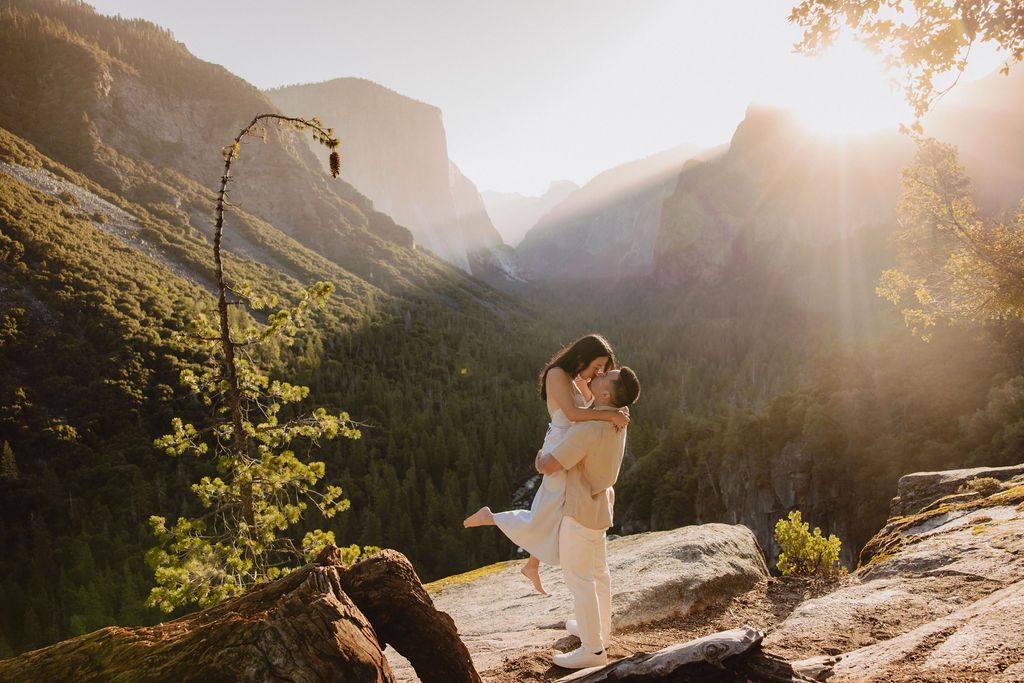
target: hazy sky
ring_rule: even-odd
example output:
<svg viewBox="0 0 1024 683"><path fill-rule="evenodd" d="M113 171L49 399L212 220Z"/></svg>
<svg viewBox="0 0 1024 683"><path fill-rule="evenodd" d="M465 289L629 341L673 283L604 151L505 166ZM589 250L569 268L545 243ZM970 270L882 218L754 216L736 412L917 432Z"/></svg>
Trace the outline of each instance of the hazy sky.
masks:
<svg viewBox="0 0 1024 683"><path fill-rule="evenodd" d="M442 109L451 158L479 188L540 195L552 180L569 179L581 184L606 169L686 142L709 147L728 141L751 100L784 105L804 112L811 123L856 127L896 126L898 96L890 96L882 74L858 51L816 60L791 53L799 33L785 21L793 0L325 0L88 0L100 13L144 18L168 29L197 57L222 65L260 88L324 81L343 76L363 77Z"/></svg>

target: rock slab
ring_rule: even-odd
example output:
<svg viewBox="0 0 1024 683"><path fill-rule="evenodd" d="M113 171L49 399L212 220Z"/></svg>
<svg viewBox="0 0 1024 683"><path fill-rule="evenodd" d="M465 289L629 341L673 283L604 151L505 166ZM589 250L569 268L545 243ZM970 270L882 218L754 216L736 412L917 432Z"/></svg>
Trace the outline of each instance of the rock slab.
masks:
<svg viewBox="0 0 1024 683"><path fill-rule="evenodd" d="M908 516L893 517L862 552L862 565L852 576L854 581L842 589L799 605L763 643L765 650L794 659L793 669L814 680L842 683L846 681L895 680L1024 681L1024 638L1018 624L1024 607L1024 484L1007 481L1002 490L987 496L949 501ZM993 469L919 474L910 481L953 482L980 476L994 476ZM1001 477L1016 476L1015 468L999 468Z"/></svg>
<svg viewBox="0 0 1024 683"><path fill-rule="evenodd" d="M613 631L643 622L684 615L700 606L721 601L744 592L769 575L763 554L751 530L741 525L708 524L667 531L645 533L609 540L606 548L612 581ZM519 572L523 562L507 562L427 585L436 607L452 616L479 672L500 667L504 660L537 650L549 650L558 639L567 635L563 628L565 619L573 618L573 604L559 568L542 565L541 578L550 595L539 595ZM399 680L415 680L413 672L389 651L389 659Z"/></svg>
<svg viewBox="0 0 1024 683"><path fill-rule="evenodd" d="M890 502L890 517L914 514L940 498L956 493L961 486L971 479L991 477L1004 481L1024 473L1024 464L1005 467L984 467L932 472L918 472L906 475L900 478L897 489L897 496Z"/></svg>

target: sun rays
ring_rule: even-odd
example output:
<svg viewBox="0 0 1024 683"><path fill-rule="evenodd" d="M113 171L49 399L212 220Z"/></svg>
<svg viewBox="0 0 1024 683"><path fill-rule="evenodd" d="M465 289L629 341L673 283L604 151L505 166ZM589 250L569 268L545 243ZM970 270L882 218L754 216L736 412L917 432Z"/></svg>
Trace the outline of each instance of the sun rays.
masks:
<svg viewBox="0 0 1024 683"><path fill-rule="evenodd" d="M901 123L909 123L913 119L911 109L903 99L901 92L893 87L879 58L869 53L851 40L838 43L819 56L806 58L794 64L785 77L772 84L776 91L763 93L765 100L792 110L808 128L821 135L834 138L855 136L881 130L896 131Z"/></svg>

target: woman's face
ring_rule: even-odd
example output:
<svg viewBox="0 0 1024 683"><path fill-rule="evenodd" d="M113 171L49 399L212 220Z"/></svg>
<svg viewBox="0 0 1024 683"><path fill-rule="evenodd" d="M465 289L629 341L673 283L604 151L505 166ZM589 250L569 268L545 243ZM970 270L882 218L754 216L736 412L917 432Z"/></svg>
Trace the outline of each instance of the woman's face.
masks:
<svg viewBox="0 0 1024 683"><path fill-rule="evenodd" d="M609 357L605 356L601 356L596 358L579 373L579 377L587 381L591 380L595 376L603 371L609 361Z"/></svg>

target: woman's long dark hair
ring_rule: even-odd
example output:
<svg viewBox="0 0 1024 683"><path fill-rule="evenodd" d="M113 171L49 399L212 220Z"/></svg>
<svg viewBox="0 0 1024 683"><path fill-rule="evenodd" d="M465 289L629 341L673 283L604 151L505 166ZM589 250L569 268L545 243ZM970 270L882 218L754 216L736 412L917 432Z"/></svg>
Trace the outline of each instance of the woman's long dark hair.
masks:
<svg viewBox="0 0 1024 683"><path fill-rule="evenodd" d="M616 360L610 344L603 336L595 334L589 334L578 339L555 354L544 368L539 377L539 391L541 399L546 401L546 376L551 368L558 367L564 370L572 380L595 359L604 356L609 357L606 372L616 368Z"/></svg>

